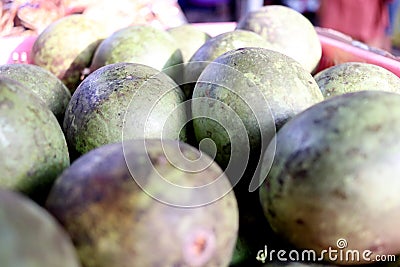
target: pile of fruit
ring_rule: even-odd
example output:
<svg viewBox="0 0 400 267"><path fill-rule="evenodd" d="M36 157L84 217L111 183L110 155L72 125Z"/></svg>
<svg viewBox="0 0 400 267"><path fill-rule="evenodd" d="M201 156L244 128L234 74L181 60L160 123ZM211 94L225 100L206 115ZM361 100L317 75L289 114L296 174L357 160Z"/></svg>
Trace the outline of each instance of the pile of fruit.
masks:
<svg viewBox="0 0 400 267"><path fill-rule="evenodd" d="M128 26L110 33L99 23L84 14L67 15L49 24L40 34L33 45L31 64L5 64L0 67L0 267L79 267L158 267L319 266L360 265L399 266L400 244L400 199L398 195L400 187L400 78L382 67L362 62L347 62L316 72L323 50L313 25L301 14L284 6L269 5L247 15L238 22L235 30L212 37L189 24L163 30L146 24Z"/></svg>

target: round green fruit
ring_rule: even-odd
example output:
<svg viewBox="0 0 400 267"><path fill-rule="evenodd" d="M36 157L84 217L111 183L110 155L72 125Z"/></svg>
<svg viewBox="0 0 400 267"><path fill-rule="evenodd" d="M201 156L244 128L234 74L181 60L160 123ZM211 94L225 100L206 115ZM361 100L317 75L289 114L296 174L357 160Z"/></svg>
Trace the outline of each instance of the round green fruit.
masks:
<svg viewBox="0 0 400 267"><path fill-rule="evenodd" d="M313 106L293 118L281 128L276 137L276 151L274 161L268 174L268 169L262 171L262 179L266 178L260 190L260 197L264 212L272 228L280 235L297 247L314 250L321 255L322 250L334 249L346 255L352 251L358 251L359 260L345 257L329 258L328 254L324 253L325 259L342 264L369 263L363 256L366 250L372 261L376 255L400 254L400 233L397 228L400 217L400 199L398 193L400 186L400 144L397 139L400 134L400 95L381 91L364 91L335 96Z"/></svg>
<svg viewBox="0 0 400 267"><path fill-rule="evenodd" d="M346 93L355 92L363 90L377 90L400 93L400 78L388 70L380 66L368 63L358 62L347 62L345 63L339 64L323 70L316 74L314 77L324 97L327 98Z"/></svg>
<svg viewBox="0 0 400 267"><path fill-rule="evenodd" d="M100 24L81 14L74 14L59 19L51 24L38 36L33 45L31 54L33 64L40 66L48 70L60 79L69 89L72 94L81 81L83 73L85 68L89 67L95 50L101 40L105 37Z"/></svg>
<svg viewBox="0 0 400 267"><path fill-rule="evenodd" d="M175 40L179 46L182 53L183 63L188 62L193 55L205 42L211 38L211 36L205 32L201 30L190 24L185 24L176 27L170 28L167 30Z"/></svg>
<svg viewBox="0 0 400 267"><path fill-rule="evenodd" d="M192 96L193 88L201 73L209 63L215 60L216 58L229 51L245 47L259 47L268 48L268 43L259 35L253 32L244 30L236 30L217 35L208 40L195 52L186 65L184 69L184 81L188 84L184 86L185 95L190 98Z"/></svg>
<svg viewBox="0 0 400 267"><path fill-rule="evenodd" d="M64 169L69 166L69 154L65 138L60 126L55 116L36 95L16 81L5 78L0 78L0 171L0 186L6 188L22 192L28 195L39 202L45 198L49 189L53 182Z"/></svg>
<svg viewBox="0 0 400 267"><path fill-rule="evenodd" d="M36 65L28 64L5 64L0 66L0 75L17 81L29 89L43 101L59 120L62 120L66 108L71 97L70 91L68 89L56 76L47 70Z"/></svg>
<svg viewBox="0 0 400 267"><path fill-rule="evenodd" d="M216 155L216 160L223 168L229 164L237 166L247 160L244 156L249 151L259 158L262 150L269 142L277 130L291 118L305 109L323 100L322 94L312 76L299 63L287 56L278 52L262 48L248 47L230 51L220 56L204 69L195 87L192 102L193 126L196 137L199 142L203 139L210 138L215 142L217 150ZM253 163L259 161L250 159Z"/></svg>
<svg viewBox="0 0 400 267"><path fill-rule="evenodd" d="M237 203L229 181L220 168L211 159L189 145L171 140L146 139L130 141L102 146L87 153L73 163L60 177L53 188L47 201L46 207L63 225L73 240L83 265L87 267L105 267L114 266L125 267L148 266L183 266L224 267L228 265L234 249L238 230L238 218Z"/></svg>
<svg viewBox="0 0 400 267"><path fill-rule="evenodd" d="M160 71L175 65L182 63L182 53L177 43L171 35L164 30L148 25L134 25L118 30L102 41L96 50L91 67L91 72L103 66L110 64L122 62L138 63L152 67Z"/></svg>
<svg viewBox="0 0 400 267"><path fill-rule="evenodd" d="M65 231L51 215L45 210L32 201L17 193L0 188L0 261L2 267L52 267L56 266L61 267L81 267L75 249L69 237Z"/></svg>
<svg viewBox="0 0 400 267"><path fill-rule="evenodd" d="M82 154L92 149L108 143L119 142L125 139L148 138L162 138L186 140L185 125L187 120L186 109L183 104L184 98L183 92L175 82L166 74L148 66L135 63L114 63L103 67L90 74L79 86L73 95L66 111L63 126L67 141L71 148Z"/></svg>
<svg viewBox="0 0 400 267"><path fill-rule="evenodd" d="M270 49L283 53L291 57L300 63L307 71L312 72L318 65L322 55L322 46L317 33L311 22L302 14L291 8L281 5L267 5L255 11L247 13L237 24L237 29L249 30L260 34L270 45Z"/></svg>

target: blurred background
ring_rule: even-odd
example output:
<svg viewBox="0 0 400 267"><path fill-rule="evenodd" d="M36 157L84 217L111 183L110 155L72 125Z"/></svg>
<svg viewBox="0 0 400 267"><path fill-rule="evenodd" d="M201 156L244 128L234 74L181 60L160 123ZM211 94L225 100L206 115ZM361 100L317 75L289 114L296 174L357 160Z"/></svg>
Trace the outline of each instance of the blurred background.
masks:
<svg viewBox="0 0 400 267"><path fill-rule="evenodd" d="M275 4L289 6L299 11L307 16L316 25L316 13L319 7L319 0L306 0L308 1L300 0L179 0L178 2L186 16L189 22L198 23L198 22L233 21L239 20L246 12L255 10L264 5L270 5Z"/></svg>
<svg viewBox="0 0 400 267"><path fill-rule="evenodd" d="M355 39L377 48L386 50L399 55L398 47L400 47L400 20L398 14L400 0L321 0L179 0L178 2L182 9L188 21L193 23L231 21L237 21L248 12L255 10L264 5L284 5L293 8L307 17L315 27L316 26L333 29L350 36Z"/></svg>
<svg viewBox="0 0 400 267"><path fill-rule="evenodd" d="M294 9L306 16L311 22L315 26L336 30L371 46L397 54L400 46L400 21L398 9L400 0L116 0L112 1L106 0L1 0L2 13L0 19L0 37L37 35L51 22L66 15L74 13L83 13L102 22L113 30L132 24L140 24L147 23L165 28L174 27L186 23L236 22L247 13L255 10L265 5L284 5Z"/></svg>

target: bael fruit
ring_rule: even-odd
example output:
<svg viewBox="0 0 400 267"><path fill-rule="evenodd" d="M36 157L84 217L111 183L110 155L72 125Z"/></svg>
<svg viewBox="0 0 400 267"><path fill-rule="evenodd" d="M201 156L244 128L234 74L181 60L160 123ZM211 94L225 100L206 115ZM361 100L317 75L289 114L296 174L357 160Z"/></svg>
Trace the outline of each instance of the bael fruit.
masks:
<svg viewBox="0 0 400 267"><path fill-rule="evenodd" d="M205 42L211 38L211 36L205 32L190 24L185 24L176 27L170 28L167 31L175 40L180 48L182 55L183 61L184 63L188 62L193 55Z"/></svg>
<svg viewBox="0 0 400 267"><path fill-rule="evenodd" d="M148 25L134 25L118 30L101 42L95 52L91 66L91 70L92 72L103 66L110 64L122 62L138 63L149 66L161 71L175 65L182 63L182 54L178 45L170 34L164 30Z"/></svg>
<svg viewBox="0 0 400 267"><path fill-rule="evenodd" d="M68 89L57 77L47 70L38 66L30 64L5 64L0 66L0 75L17 81L29 89L42 100L43 100L48 107L60 121L62 121L66 108L71 97L71 95Z"/></svg>
<svg viewBox="0 0 400 267"><path fill-rule="evenodd" d="M187 267L196 266L211 267L228 266L236 242L238 225L238 215L236 199L227 178L219 167L211 159L189 145L171 140L146 139L148 140L134 140L102 146L87 153L77 160L63 173L55 184L47 201L46 207L63 225L73 240L83 265L87 267L102 267L117 266L121 267L152 266L176 266ZM175 185L173 189L164 186L163 181Z"/></svg>
<svg viewBox="0 0 400 267"><path fill-rule="evenodd" d="M385 68L373 64L360 62L345 62L347 63L342 63L323 70L313 76L325 98L326 98L342 94L364 90L377 90L400 93L400 78Z"/></svg>
<svg viewBox="0 0 400 267"><path fill-rule="evenodd" d="M333 97L311 107L293 118L281 128L276 137L276 151L274 161L268 174L263 170L261 178L267 176L260 189L260 196L265 215L274 231L299 248L313 249L320 255L322 250L335 249L346 255L350 251L358 251L359 261L337 256L336 262L341 264L368 263L362 256L364 251L371 251L371 260L377 255L400 254L400 233L397 228L400 217L400 199L398 193L400 186L400 145L398 138L400 131L400 95L381 91L362 91ZM323 255L329 260L327 252Z"/></svg>
<svg viewBox="0 0 400 267"><path fill-rule="evenodd" d="M245 160L244 156L247 142L251 152L258 158L261 152L260 147L267 145L277 129L278 129L292 117L310 106L323 100L322 94L312 76L299 63L287 56L278 52L262 48L247 47L227 52L219 57L206 67L195 86L192 103L193 125L197 141L207 138L213 139L217 148L216 161L224 168L230 160L237 159L239 163ZM245 126L245 131L241 130L241 125ZM224 127L231 128L227 132ZM254 163L259 160L249 160ZM232 138L236 138L234 142Z"/></svg>
<svg viewBox="0 0 400 267"><path fill-rule="evenodd" d="M129 139L149 137L156 138L164 138L186 140L185 124L187 116L185 106L183 105L184 97L183 93L177 84L166 74L148 66L135 63L114 63L103 67L92 73L81 83L73 95L66 110L63 128L70 148L82 154L102 145L121 141L123 137Z"/></svg>
<svg viewBox="0 0 400 267"><path fill-rule="evenodd" d="M215 60L216 58L229 51L245 47L259 47L268 48L269 44L259 35L253 32L244 30L236 30L217 35L206 41L193 55L184 69L184 80L187 84L183 88L185 93L188 98L192 97L193 88L201 73L209 63Z"/></svg>
<svg viewBox="0 0 400 267"><path fill-rule="evenodd" d="M291 57L300 63L307 71L311 72L317 67L322 55L322 47L317 33L311 22L301 13L291 8L281 5L267 5L257 10L247 13L238 23L236 28L238 29L254 31L262 36L270 45L270 49L283 53Z"/></svg>
<svg viewBox="0 0 400 267"><path fill-rule="evenodd" d="M69 166L69 155L65 138L60 126L55 116L36 95L16 81L2 77L0 83L0 186L6 188L22 192L40 203L46 198L49 189L53 182L64 169Z"/></svg>
<svg viewBox="0 0 400 267"><path fill-rule="evenodd" d="M69 237L65 231L51 215L44 209L25 197L17 193L0 188L0 261L2 267L52 267L56 266L61 267L77 267L81 266L78 260L75 249Z"/></svg>
<svg viewBox="0 0 400 267"><path fill-rule="evenodd" d="M79 84L85 68L89 67L95 50L101 40L105 37L100 24L81 14L73 14L59 19L48 26L38 37L33 44L31 56L33 64L40 66L48 70L60 79L69 89L72 94Z"/></svg>

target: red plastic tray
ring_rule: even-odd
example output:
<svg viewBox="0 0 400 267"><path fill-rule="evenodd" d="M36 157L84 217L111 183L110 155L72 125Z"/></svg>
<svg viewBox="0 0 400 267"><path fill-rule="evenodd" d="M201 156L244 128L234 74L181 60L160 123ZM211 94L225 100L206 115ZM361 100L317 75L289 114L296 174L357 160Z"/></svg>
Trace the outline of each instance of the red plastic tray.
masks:
<svg viewBox="0 0 400 267"><path fill-rule="evenodd" d="M348 36L336 31L317 27L316 30L317 30L322 47L322 57L319 66L319 70L341 63L354 61L357 62L365 62L378 65L391 71L400 77L400 58L393 55L386 51L367 46L363 43L353 40Z"/></svg>

